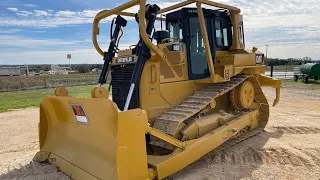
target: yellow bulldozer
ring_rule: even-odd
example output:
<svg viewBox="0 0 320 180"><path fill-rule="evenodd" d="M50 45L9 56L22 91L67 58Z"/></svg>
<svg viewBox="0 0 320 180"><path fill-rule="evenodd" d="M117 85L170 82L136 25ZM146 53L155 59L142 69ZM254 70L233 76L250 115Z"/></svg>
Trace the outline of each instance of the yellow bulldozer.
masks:
<svg viewBox="0 0 320 180"><path fill-rule="evenodd" d="M254 47L249 50L245 49L243 21L238 8L206 0L188 0L162 9L155 4L147 4L146 0L133 0L110 10L104 10L98 13L93 22L93 44L98 53L103 56L104 64L97 86L91 91L92 99L72 98L63 87L55 89L55 96L47 97L41 102L40 109L39 138L40 150L34 157L34 161L51 163L73 179L142 180L162 179L182 169L211 151L220 151L255 135L263 130L269 119L269 104L261 88L263 86L270 86L276 88L276 97L273 104L274 106L279 102L281 81L264 76L265 69L264 54ZM124 17L130 17L130 20L138 22L140 39L136 44L125 50L119 50L120 39L125 33L127 21ZM104 52L98 44L99 22L111 16L116 16L112 21L109 50ZM139 6L139 10L136 14L125 11L134 6ZM109 88L103 87L107 80L108 74L112 74ZM161 22L161 29L156 30L155 22ZM112 101L109 95L112 90Z"/></svg>

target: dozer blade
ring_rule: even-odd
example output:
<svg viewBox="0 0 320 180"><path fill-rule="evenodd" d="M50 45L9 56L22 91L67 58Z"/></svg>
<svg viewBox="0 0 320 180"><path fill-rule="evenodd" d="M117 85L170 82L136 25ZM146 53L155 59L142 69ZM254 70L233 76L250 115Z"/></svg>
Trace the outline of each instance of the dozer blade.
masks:
<svg viewBox="0 0 320 180"><path fill-rule="evenodd" d="M147 123L147 116L145 112L139 109L122 112L118 112L116 105L110 100L105 98L79 99L68 97L48 97L41 103L40 110L39 137L40 145L40 150L34 158L35 161L44 162L48 162L58 168L73 179L106 179L110 180L117 179L148 179L148 170L145 140L145 135Z"/></svg>

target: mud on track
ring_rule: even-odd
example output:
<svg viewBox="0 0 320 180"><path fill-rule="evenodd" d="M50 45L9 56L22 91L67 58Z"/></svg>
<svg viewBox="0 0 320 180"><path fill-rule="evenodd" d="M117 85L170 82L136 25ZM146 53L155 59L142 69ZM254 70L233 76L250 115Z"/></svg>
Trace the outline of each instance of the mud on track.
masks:
<svg viewBox="0 0 320 180"><path fill-rule="evenodd" d="M204 180L223 179L227 180L238 179L268 179L313 180L320 180L320 95L319 90L297 89L282 89L282 97L279 105L274 108L271 106L271 116L268 124L266 130L256 136L218 153L210 153L181 171L165 179L170 180L176 179L181 180ZM46 164L30 163L33 156L38 150L38 146L37 125L39 116L37 108L30 108L0 114L0 179L70 179L55 168ZM270 88L263 89L271 104L275 94L274 90Z"/></svg>

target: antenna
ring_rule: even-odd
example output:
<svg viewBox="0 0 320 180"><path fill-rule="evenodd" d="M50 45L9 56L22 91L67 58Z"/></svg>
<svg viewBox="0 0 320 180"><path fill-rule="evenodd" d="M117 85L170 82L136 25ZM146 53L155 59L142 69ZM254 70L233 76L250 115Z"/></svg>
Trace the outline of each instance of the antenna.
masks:
<svg viewBox="0 0 320 180"><path fill-rule="evenodd" d="M163 15L161 13L160 17L161 21L161 32L163 29L163 20L162 19Z"/></svg>

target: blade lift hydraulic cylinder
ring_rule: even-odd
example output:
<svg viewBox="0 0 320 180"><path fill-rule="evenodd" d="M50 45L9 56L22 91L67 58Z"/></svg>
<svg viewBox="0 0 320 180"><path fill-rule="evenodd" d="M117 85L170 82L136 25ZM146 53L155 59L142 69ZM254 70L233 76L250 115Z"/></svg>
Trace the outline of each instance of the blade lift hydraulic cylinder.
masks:
<svg viewBox="0 0 320 180"><path fill-rule="evenodd" d="M127 24L127 20L126 20L119 15L118 15L115 21L116 26L113 33L109 47L108 52L104 52L104 58L103 56L104 63L103 68L100 75L98 83L98 87L106 83L108 74L109 74L110 67L112 60L115 56L116 52L116 43L120 32L122 27L125 27Z"/></svg>
<svg viewBox="0 0 320 180"><path fill-rule="evenodd" d="M123 111L127 111L129 107L132 96L135 86L140 80L146 61L151 58L151 55L150 50L143 40L142 40L140 36L140 40L138 46L138 57L134 70L130 83L130 88L127 96L126 103ZM147 7L146 18L148 22L146 30L147 35L151 38L151 34L154 28L155 21L157 16L158 12L161 9L156 5L147 5ZM143 23L145 22L141 22L139 23Z"/></svg>

